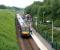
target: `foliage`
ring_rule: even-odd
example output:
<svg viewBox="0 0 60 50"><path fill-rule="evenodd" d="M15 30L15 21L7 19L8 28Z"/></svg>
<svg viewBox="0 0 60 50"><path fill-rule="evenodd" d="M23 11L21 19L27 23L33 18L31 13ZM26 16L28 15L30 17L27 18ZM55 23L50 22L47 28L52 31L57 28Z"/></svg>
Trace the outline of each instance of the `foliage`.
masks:
<svg viewBox="0 0 60 50"><path fill-rule="evenodd" d="M56 20L54 23L55 28L56 27L60 27L60 20Z"/></svg>
<svg viewBox="0 0 60 50"><path fill-rule="evenodd" d="M33 4L25 8L25 13L28 13L31 14L33 17L34 15L38 15L38 17L40 20L42 19L43 20L43 18L44 18L44 20L46 20L49 19L50 20L50 19L53 19L55 21L56 19L60 19L60 4L59 5L60 1L59 0L45 0L44 2L39 2L39 1L34 2ZM44 16L44 17L43 17Z"/></svg>
<svg viewBox="0 0 60 50"><path fill-rule="evenodd" d="M47 24L45 23L47 20L51 20L49 21L53 20L54 27L55 26L60 27L60 1L58 0L44 0L44 2L35 1L37 2L35 2L31 5L25 8L25 13L27 13L27 12L32 15L33 19L35 18L33 17L38 17L38 21L40 22L40 20L42 24L39 24L39 22L37 28L33 22L33 26L36 30L37 31L45 38L46 38L46 41L47 39L50 43L51 41L52 35L51 37L52 33L51 35L52 31L51 33L52 29L51 28L51 23L48 24L48 26L44 24ZM60 31L58 31L54 29L54 42L57 42L59 45L60 47ZM60 48L58 49L60 50ZM42 22L43 21L45 22Z"/></svg>
<svg viewBox="0 0 60 50"><path fill-rule="evenodd" d="M10 9L14 11L18 12L22 11L21 12L25 10L23 8L19 8L14 6L10 7L11 6L0 5L0 9Z"/></svg>
<svg viewBox="0 0 60 50"><path fill-rule="evenodd" d="M41 34L49 43L52 43L52 36L51 35L52 35L52 29L48 26L47 25L43 25L43 24L38 24L36 28L35 24L33 24L33 26L36 29L36 31L38 31L40 35ZM55 29L53 31L54 31L54 34L53 37L54 37L54 43L53 43L55 47L57 45L58 47L60 46L60 31L59 31ZM59 50L60 48L58 48ZM57 43L57 44L56 44ZM59 45L59 46L58 45Z"/></svg>
<svg viewBox="0 0 60 50"><path fill-rule="evenodd" d="M4 5L0 5L0 9L5 9L8 8Z"/></svg>

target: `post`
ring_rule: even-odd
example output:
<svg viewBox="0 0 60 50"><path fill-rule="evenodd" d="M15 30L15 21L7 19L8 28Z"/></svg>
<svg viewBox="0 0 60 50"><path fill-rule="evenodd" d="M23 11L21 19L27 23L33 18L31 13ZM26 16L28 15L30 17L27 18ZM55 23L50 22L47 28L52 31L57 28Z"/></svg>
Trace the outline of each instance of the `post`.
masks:
<svg viewBox="0 0 60 50"><path fill-rule="evenodd" d="M52 48L53 46L53 19L52 21Z"/></svg>
<svg viewBox="0 0 60 50"><path fill-rule="evenodd" d="M37 25L37 17L36 19L36 27Z"/></svg>
<svg viewBox="0 0 60 50"><path fill-rule="evenodd" d="M36 21L35 20L36 30L37 32L37 17L35 17Z"/></svg>
<svg viewBox="0 0 60 50"><path fill-rule="evenodd" d="M52 46L53 48L53 39L54 41L53 36L53 26L54 28L53 23L53 19L52 21L52 25L51 23L52 29L52 33L51 31L52 34L52 38L51 36L52 40L51 38ZM49 22L51 21L47 21L45 22Z"/></svg>
<svg viewBox="0 0 60 50"><path fill-rule="evenodd" d="M43 24L44 22L44 16L45 12L43 12Z"/></svg>

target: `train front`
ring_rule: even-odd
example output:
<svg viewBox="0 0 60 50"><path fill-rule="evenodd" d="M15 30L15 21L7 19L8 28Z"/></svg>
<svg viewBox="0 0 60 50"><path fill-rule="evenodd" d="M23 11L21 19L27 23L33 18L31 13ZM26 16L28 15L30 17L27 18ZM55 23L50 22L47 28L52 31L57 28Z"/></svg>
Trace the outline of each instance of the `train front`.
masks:
<svg viewBox="0 0 60 50"><path fill-rule="evenodd" d="M31 27L26 26L22 27L22 30L21 35L23 38L27 38L31 37L31 33L30 28Z"/></svg>
<svg viewBox="0 0 60 50"><path fill-rule="evenodd" d="M17 18L19 25L20 23L20 29L21 27L20 31L21 29L20 34L21 32L21 37L27 38L31 37L31 32L29 23L26 23L23 19L21 15L17 14Z"/></svg>

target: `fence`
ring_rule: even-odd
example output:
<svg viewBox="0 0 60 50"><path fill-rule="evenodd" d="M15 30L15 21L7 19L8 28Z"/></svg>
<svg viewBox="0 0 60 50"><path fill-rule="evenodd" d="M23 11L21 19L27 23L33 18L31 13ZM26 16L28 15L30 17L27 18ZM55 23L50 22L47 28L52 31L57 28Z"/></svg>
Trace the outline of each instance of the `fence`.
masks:
<svg viewBox="0 0 60 50"><path fill-rule="evenodd" d="M37 30L36 31L40 33L51 45L51 46L57 50L60 50L60 43L58 43L58 42L54 40L52 44L51 39L51 37L48 32L44 31L41 31L41 30L38 25L37 28L33 22L33 25L31 26L35 27L33 28Z"/></svg>

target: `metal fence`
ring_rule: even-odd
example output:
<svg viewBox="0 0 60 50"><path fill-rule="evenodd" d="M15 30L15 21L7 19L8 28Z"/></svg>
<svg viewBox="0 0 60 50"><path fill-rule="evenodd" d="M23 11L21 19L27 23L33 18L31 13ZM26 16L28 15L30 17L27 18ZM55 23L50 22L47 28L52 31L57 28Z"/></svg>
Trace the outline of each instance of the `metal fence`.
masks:
<svg viewBox="0 0 60 50"><path fill-rule="evenodd" d="M60 43L58 43L58 42L54 40L52 44L51 39L51 38L49 34L49 33L42 31L40 31L42 30L38 28L38 25L36 28L35 24L31 25L35 28L33 29L37 29L35 30L40 33L42 36L43 37L50 43L53 48L55 48L55 50L60 50Z"/></svg>

